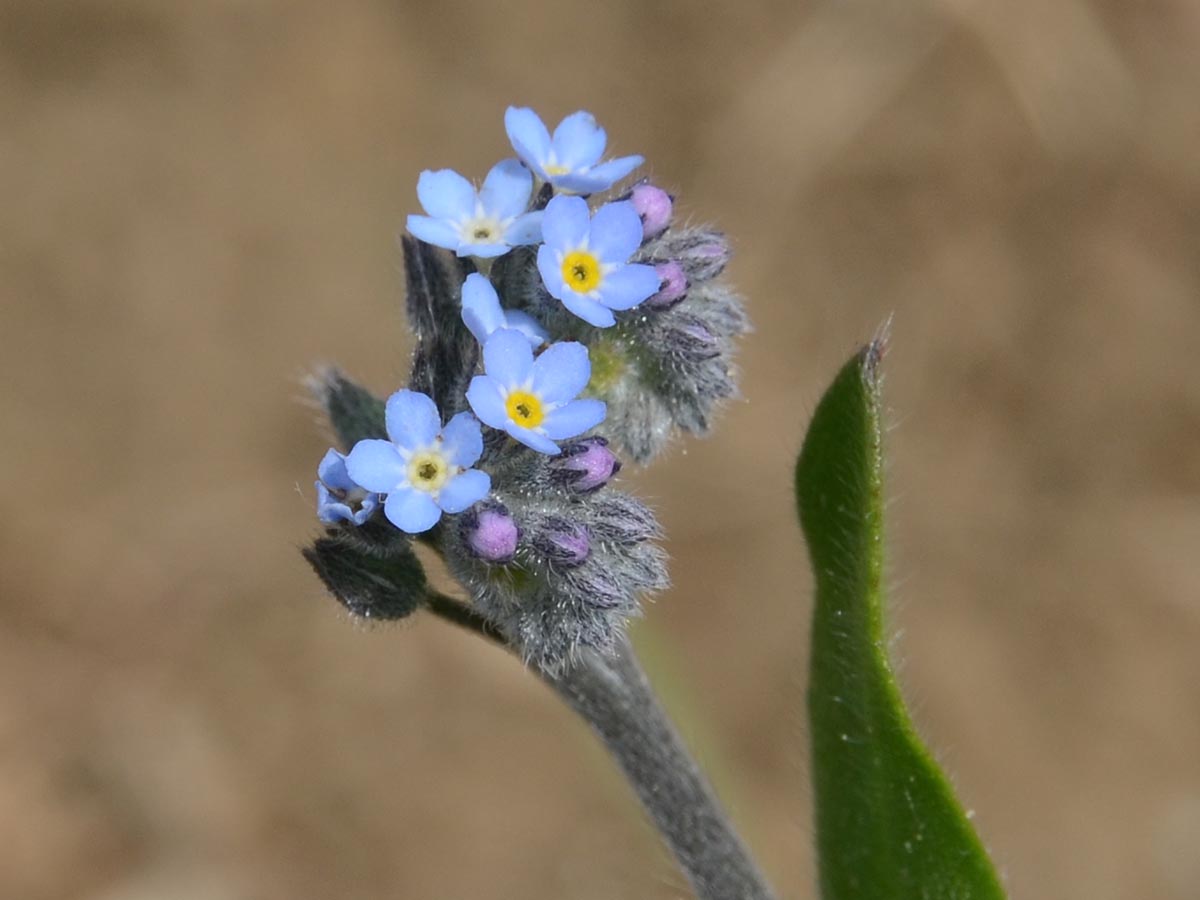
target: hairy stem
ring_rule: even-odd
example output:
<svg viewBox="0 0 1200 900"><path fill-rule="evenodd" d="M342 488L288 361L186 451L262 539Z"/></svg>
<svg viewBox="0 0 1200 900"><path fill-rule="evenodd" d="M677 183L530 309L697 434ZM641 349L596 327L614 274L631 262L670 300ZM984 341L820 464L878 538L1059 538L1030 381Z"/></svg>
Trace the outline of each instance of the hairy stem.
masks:
<svg viewBox="0 0 1200 900"><path fill-rule="evenodd" d="M774 895L727 818L714 793L659 702L628 641L623 639L617 653L611 657L588 651L572 669L557 675L538 673L595 731L615 758L675 856L699 900L772 900ZM503 640L487 621L461 603L439 596L429 607L438 616L494 640Z"/></svg>
<svg viewBox="0 0 1200 900"><path fill-rule="evenodd" d="M485 618L465 604L439 593L430 592L427 598L428 608L437 616L466 630L473 632L486 639L509 648L509 643L499 631Z"/></svg>

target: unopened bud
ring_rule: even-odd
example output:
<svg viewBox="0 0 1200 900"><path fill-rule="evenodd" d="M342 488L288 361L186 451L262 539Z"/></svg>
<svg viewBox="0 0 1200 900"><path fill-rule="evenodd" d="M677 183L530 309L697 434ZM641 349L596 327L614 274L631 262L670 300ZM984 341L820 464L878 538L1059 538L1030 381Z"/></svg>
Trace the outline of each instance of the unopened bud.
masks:
<svg viewBox="0 0 1200 900"><path fill-rule="evenodd" d="M534 540L534 545L552 565L564 568L572 568L583 564L590 554L590 540L587 530L581 526L563 521L557 521L546 531L538 535Z"/></svg>
<svg viewBox="0 0 1200 900"><path fill-rule="evenodd" d="M460 518L460 533L467 548L478 558L491 563L505 563L511 561L516 551L521 531L503 504L491 503L471 509Z"/></svg>
<svg viewBox="0 0 1200 900"><path fill-rule="evenodd" d="M586 599L588 605L595 608L607 610L616 609L629 606L631 600L628 590L623 590L620 584L607 572L597 566L582 568L574 583Z"/></svg>
<svg viewBox="0 0 1200 900"><path fill-rule="evenodd" d="M720 345L717 339L708 328L698 322L690 322L680 325L670 332L669 343L672 350L687 358L699 361L713 358L720 355Z"/></svg>
<svg viewBox="0 0 1200 900"><path fill-rule="evenodd" d="M727 239L722 233L708 229L684 229L670 231L657 240L653 246L654 257L659 260L678 260L682 266L690 285L694 288L705 282L716 278L722 273L730 258L731 250Z"/></svg>
<svg viewBox="0 0 1200 900"><path fill-rule="evenodd" d="M727 241L723 235L714 232L707 235L709 240L696 244L688 249L684 258L684 265L692 281L697 282L713 279L722 273L728 262L730 255L730 249Z"/></svg>
<svg viewBox="0 0 1200 900"><path fill-rule="evenodd" d="M655 269L661 280L660 290L645 301L645 305L657 309L664 309L672 307L684 299L689 285L687 276L679 261L672 260L667 262L656 264Z"/></svg>
<svg viewBox="0 0 1200 900"><path fill-rule="evenodd" d="M627 495L615 491L594 500L592 508L592 520L588 523L592 535L602 541L631 546L663 537L661 528L648 508Z"/></svg>
<svg viewBox="0 0 1200 900"><path fill-rule="evenodd" d="M666 229L670 222L673 210L672 197L660 188L648 183L642 183L635 186L631 192L630 199L642 220L644 238L649 239L655 237Z"/></svg>
<svg viewBox="0 0 1200 900"><path fill-rule="evenodd" d="M606 438L596 436L562 446L562 454L553 459L556 481L576 493L591 493L603 487L621 469L621 463L608 446Z"/></svg>

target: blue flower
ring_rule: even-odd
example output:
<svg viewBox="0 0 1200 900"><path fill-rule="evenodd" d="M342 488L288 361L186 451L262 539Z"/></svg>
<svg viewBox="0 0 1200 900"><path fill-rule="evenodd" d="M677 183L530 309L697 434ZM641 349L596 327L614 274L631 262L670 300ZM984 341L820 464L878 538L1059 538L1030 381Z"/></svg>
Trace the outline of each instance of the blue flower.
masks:
<svg viewBox="0 0 1200 900"><path fill-rule="evenodd" d="M474 377L467 391L467 400L478 417L491 427L503 430L528 447L549 455L559 455L560 449L555 442L579 435L602 422L606 413L606 403L592 399L574 399L586 386L591 375L587 347L575 342L554 343L535 359L527 339L517 331L505 329L495 332L483 347L485 374Z"/></svg>
<svg viewBox="0 0 1200 900"><path fill-rule="evenodd" d="M641 244L643 237L642 221L633 205L627 201L605 204L589 219L588 203L580 197L555 196L547 205L542 223L544 245L538 249L537 264L547 290L573 313L596 327L608 327L616 324L611 310L625 310L635 307L661 289L661 279L653 266L627 263L630 257Z"/></svg>
<svg viewBox="0 0 1200 900"><path fill-rule="evenodd" d="M318 479L315 483L317 498L317 514L320 521L330 525L340 521L349 521L360 526L367 521L379 505L379 496L369 492L354 482L349 475L346 466L346 456L331 448L318 465Z"/></svg>
<svg viewBox="0 0 1200 900"><path fill-rule="evenodd" d="M386 424L389 440L370 439L358 441L345 461L350 478L363 488L386 495L384 514L395 526L408 533L421 533L433 527L444 513L460 513L487 495L491 486L489 474L470 468L480 457L483 448L480 423L470 413L464 412L455 416L442 429L439 413L433 401L426 394L402 389L390 397L386 405Z"/></svg>
<svg viewBox="0 0 1200 900"><path fill-rule="evenodd" d="M599 163L606 145L606 134L590 113L579 111L568 116L557 126L552 137L538 115L530 108L508 107L505 116L506 130L513 147L520 158L543 179L558 189L572 193L589 194L609 189L643 162L643 157L634 155Z"/></svg>
<svg viewBox="0 0 1200 900"><path fill-rule="evenodd" d="M534 349L549 341L548 333L531 315L519 310L502 310L497 293L488 278L478 272L468 275L462 287L462 317L465 324L480 344L484 344L492 333L505 328L517 330L525 336Z"/></svg>
<svg viewBox="0 0 1200 900"><path fill-rule="evenodd" d="M532 188L532 175L514 158L499 163L490 170L479 192L465 177L449 169L422 172L418 181L418 198L428 216L410 215L407 220L408 230L419 239L433 245L456 251L458 256L495 257L506 253L512 246L537 243L540 239L541 211L527 212Z"/></svg>

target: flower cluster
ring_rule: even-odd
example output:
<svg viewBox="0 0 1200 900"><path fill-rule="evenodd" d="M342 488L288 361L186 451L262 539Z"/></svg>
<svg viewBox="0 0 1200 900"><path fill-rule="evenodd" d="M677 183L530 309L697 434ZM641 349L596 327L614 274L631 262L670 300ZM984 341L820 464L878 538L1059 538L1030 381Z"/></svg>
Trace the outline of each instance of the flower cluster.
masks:
<svg viewBox="0 0 1200 900"><path fill-rule="evenodd" d="M675 431L705 432L716 402L733 395L732 341L748 329L739 298L720 280L729 246L717 231L673 226L674 198L646 181L620 195L596 200L643 163L640 155L604 160L607 136L588 112L573 113L550 132L533 110L513 107L504 118L515 157L494 165L479 188L452 170L425 171L418 180L417 197L425 214L409 216L404 248L409 319L417 340L410 383L383 402L334 371L314 380L315 393L348 453L329 450L317 473L318 516L330 530L307 555L336 596L359 615L393 616L420 606L396 600L405 584L425 589L424 576L402 577L388 568L420 566L407 546L412 535L439 553L475 608L532 662L550 671L570 664L582 648L610 649L643 594L665 587L666 575L657 522L644 504L608 486L620 467L615 448L644 463L662 450ZM338 591L340 572L353 579L353 603ZM372 602L372 584L388 584L387 601Z"/></svg>

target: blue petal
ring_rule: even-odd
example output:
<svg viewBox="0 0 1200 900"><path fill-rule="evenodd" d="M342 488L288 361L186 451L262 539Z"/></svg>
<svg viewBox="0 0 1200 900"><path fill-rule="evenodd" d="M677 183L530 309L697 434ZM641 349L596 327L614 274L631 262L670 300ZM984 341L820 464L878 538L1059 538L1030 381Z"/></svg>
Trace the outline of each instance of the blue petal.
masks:
<svg viewBox="0 0 1200 900"><path fill-rule="evenodd" d="M602 280L598 289L600 302L611 309L624 310L633 308L660 290L663 280L653 265L633 264L620 267L607 274Z"/></svg>
<svg viewBox="0 0 1200 900"><path fill-rule="evenodd" d="M568 289L563 296L559 298L565 307L571 312L593 326L602 328L611 326L615 324L615 319L610 310L596 301Z"/></svg>
<svg viewBox="0 0 1200 900"><path fill-rule="evenodd" d="M613 159L592 167L586 173L593 178L603 178L611 184L622 179L644 163L644 156L634 154Z"/></svg>
<svg viewBox="0 0 1200 900"><path fill-rule="evenodd" d="M527 313L517 310L509 310L504 312L505 323L504 327L520 331L529 341L532 347L536 349L549 340L549 334L536 319Z"/></svg>
<svg viewBox="0 0 1200 900"><path fill-rule="evenodd" d="M593 216L590 229L588 247L603 263L626 263L643 241L643 224L633 204L627 201L604 204Z"/></svg>
<svg viewBox="0 0 1200 900"><path fill-rule="evenodd" d="M491 485L491 478L487 473L476 469L469 469L450 479L440 491L437 500L438 505L447 513L455 514L463 511L488 495Z"/></svg>
<svg viewBox="0 0 1200 900"><path fill-rule="evenodd" d="M483 274L473 273L467 276L461 290L462 318L468 329L479 343L484 343L491 333L505 326L505 315L500 305L499 298L490 281Z"/></svg>
<svg viewBox="0 0 1200 900"><path fill-rule="evenodd" d="M590 378L590 366L587 348L583 344L575 342L559 342L553 344L534 360L531 391L546 403L555 404L563 403L576 397L586 386Z"/></svg>
<svg viewBox="0 0 1200 900"><path fill-rule="evenodd" d="M566 117L556 128L552 140L552 145L557 163L571 170L576 170L590 167L597 163L602 155L606 144L606 135L604 129L598 126L594 117L586 111L579 111Z"/></svg>
<svg viewBox="0 0 1200 900"><path fill-rule="evenodd" d="M462 243L457 246L456 252L459 257L494 258L503 255L511 250L511 246L507 244L486 244Z"/></svg>
<svg viewBox="0 0 1200 900"><path fill-rule="evenodd" d="M542 223L542 232L546 245L561 251L569 251L577 248L584 240L587 235L590 222L589 208L586 200L580 197L558 195L550 200L544 212Z"/></svg>
<svg viewBox="0 0 1200 900"><path fill-rule="evenodd" d="M528 207L533 181L531 173L517 159L507 159L495 165L487 175L479 195L483 207L486 212L500 219L509 219L524 213Z"/></svg>
<svg viewBox="0 0 1200 900"><path fill-rule="evenodd" d="M492 334L484 345L483 356L486 374L496 380L499 385L508 388L523 385L529 376L533 362L533 353L528 341L520 332L512 329L502 329Z"/></svg>
<svg viewBox="0 0 1200 900"><path fill-rule="evenodd" d="M476 193L471 183L461 175L449 169L434 171L425 170L419 177L417 189L419 201L427 214L435 218L455 220L472 215L475 207Z"/></svg>
<svg viewBox="0 0 1200 900"><path fill-rule="evenodd" d="M318 467L318 479L326 486L337 489L348 490L357 486L350 477L347 471L345 463L346 457L336 450L331 448L322 459Z"/></svg>
<svg viewBox="0 0 1200 900"><path fill-rule="evenodd" d="M318 480L315 484L317 495L317 514L319 521L328 524L333 524L339 521L353 521L354 513L347 504L334 498L325 484Z"/></svg>
<svg viewBox="0 0 1200 900"><path fill-rule="evenodd" d="M577 436L603 422L606 416L606 404L602 401L594 399L578 399L548 412L541 428L552 439L561 440Z"/></svg>
<svg viewBox="0 0 1200 900"><path fill-rule="evenodd" d="M525 164L530 168L531 172L544 182L550 181L550 177L541 163L535 159L532 153L518 140L511 141L514 150Z"/></svg>
<svg viewBox="0 0 1200 900"><path fill-rule="evenodd" d="M537 266L544 285L549 293L556 298L563 299L567 294L575 293L567 284L562 274L562 256L561 252L545 244L538 248L537 261Z"/></svg>
<svg viewBox="0 0 1200 900"><path fill-rule="evenodd" d="M392 491L407 481L407 467L396 446L389 441L373 439L358 441L347 457L347 470L354 482L369 491L384 493Z"/></svg>
<svg viewBox="0 0 1200 900"><path fill-rule="evenodd" d="M482 454L483 449L482 434L479 422L471 413L463 411L454 416L443 430L443 452L450 463L467 469L476 463Z"/></svg>
<svg viewBox="0 0 1200 900"><path fill-rule="evenodd" d="M534 450L549 455L559 455L561 451L558 445L545 436L531 430L520 427L510 423L506 430L510 436Z"/></svg>
<svg viewBox="0 0 1200 900"><path fill-rule="evenodd" d="M630 173L644 162L644 157L633 155L608 161L581 172L574 172L553 178L553 183L557 187L583 194L589 194L607 190Z"/></svg>
<svg viewBox="0 0 1200 900"><path fill-rule="evenodd" d="M543 211L539 210L520 215L506 228L503 237L508 244L515 246L540 243L542 239L542 227Z"/></svg>
<svg viewBox="0 0 1200 900"><path fill-rule="evenodd" d="M377 493L369 493L350 477L346 464L347 457L331 448L319 464L318 479L315 483L317 495L317 513L319 520L327 524L333 524L339 521L351 521L357 525L363 524L373 513L380 501ZM333 495L331 488L343 492L343 496Z"/></svg>
<svg viewBox="0 0 1200 900"><path fill-rule="evenodd" d="M505 429L509 422L504 397L499 384L489 375L480 375L473 378L466 393L467 401L478 418L491 427L499 429Z"/></svg>
<svg viewBox="0 0 1200 900"><path fill-rule="evenodd" d="M440 415L432 399L425 394L405 389L394 393L387 401L385 412L387 432L392 442L405 450L418 450L432 445L441 427ZM373 490L385 490L381 488L369 488Z"/></svg>
<svg viewBox="0 0 1200 900"><path fill-rule="evenodd" d="M441 517L442 511L428 493L410 488L403 488L390 493L386 498L384 511L387 518L398 528L409 533L421 533L433 527Z"/></svg>
<svg viewBox="0 0 1200 900"><path fill-rule="evenodd" d="M551 137L546 127L538 115L530 108L509 107L506 111L505 118L506 131L515 151L525 162L541 172L541 165L547 159L551 146Z"/></svg>
<svg viewBox="0 0 1200 900"><path fill-rule="evenodd" d="M417 215L409 215L407 219L407 228L412 235L425 243L451 250L455 250L459 247L461 240L459 229L445 220Z"/></svg>
<svg viewBox="0 0 1200 900"><path fill-rule="evenodd" d="M352 515L355 525L363 525L374 513L376 509L380 504L380 499L378 494L374 493L369 493L361 502L360 509Z"/></svg>

